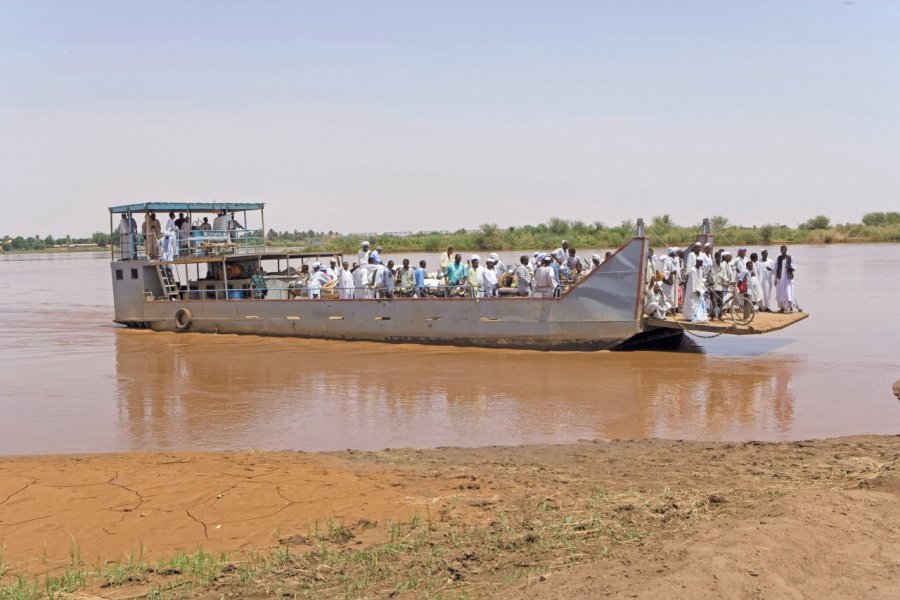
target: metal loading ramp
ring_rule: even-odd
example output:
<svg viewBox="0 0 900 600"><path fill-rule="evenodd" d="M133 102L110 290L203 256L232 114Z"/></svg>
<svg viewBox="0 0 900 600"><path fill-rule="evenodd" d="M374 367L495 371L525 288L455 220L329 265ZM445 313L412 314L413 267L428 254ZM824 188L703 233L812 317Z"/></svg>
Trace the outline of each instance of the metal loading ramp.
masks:
<svg viewBox="0 0 900 600"><path fill-rule="evenodd" d="M670 317L664 320L652 318L645 318L645 329L658 328L677 329L692 332L701 332L718 334L745 335L764 334L783 329L807 318L809 314L805 312L779 313L760 312L756 314L752 322L747 325L739 325L727 318L722 321L712 321L705 323L692 323L688 320L683 320L680 315L675 315L679 318Z"/></svg>

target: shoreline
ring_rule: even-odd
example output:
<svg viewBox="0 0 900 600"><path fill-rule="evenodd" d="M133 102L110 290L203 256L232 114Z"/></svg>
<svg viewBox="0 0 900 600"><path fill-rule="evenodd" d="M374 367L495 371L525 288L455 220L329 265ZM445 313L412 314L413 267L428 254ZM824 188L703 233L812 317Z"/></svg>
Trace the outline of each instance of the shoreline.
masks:
<svg viewBox="0 0 900 600"><path fill-rule="evenodd" d="M899 240L881 240L873 238L845 238L841 239L809 241L773 240L768 242L756 241L720 244L721 247L754 246L763 246L776 248L781 245L796 246L859 245L881 245L900 244ZM35 250L0 250L0 256L7 255L57 254L68 253L110 253L110 248L106 247L76 248L50 248ZM268 243L267 248L274 250L282 250L296 252L314 252L320 249L323 256L339 253L350 255L356 252L356 248L345 250L339 250ZM517 252L522 250L517 247L498 247L482 248L474 246L455 246L456 250L462 252ZM430 250L420 246L392 246L386 248L386 252L394 253L398 252L433 253L439 254L441 250ZM693 240L686 242L673 242L676 247L688 246Z"/></svg>
<svg viewBox="0 0 900 600"><path fill-rule="evenodd" d="M359 595L383 595L416 574L415 598L442 588L447 595L522 597L587 596L630 591L646 598L666 592L671 576L681 581L683 597L748 596L753 585L765 595L780 595L786 583L815 596L820 591L891 598L900 591L900 436L859 436L792 442L595 441L563 445L324 452L156 452L0 457L0 584L9 586L14 577L43 578L75 568L100 574L111 565L147 563L145 575L116 585L132 595L171 581L151 564L198 551L229 555L214 583L195 580L191 595L220 597L223 590L260 598L262 586L280 585L311 597L343 597L348 590L339 583L358 575ZM275 576L270 566L250 583L234 571L253 556L290 556ZM349 557L379 555L385 568L372 575ZM107 580L87 577L83 589L92 590ZM792 553L814 563L800 565ZM841 544L834 544L834 531L841 531ZM409 542L397 549L397 535Z"/></svg>

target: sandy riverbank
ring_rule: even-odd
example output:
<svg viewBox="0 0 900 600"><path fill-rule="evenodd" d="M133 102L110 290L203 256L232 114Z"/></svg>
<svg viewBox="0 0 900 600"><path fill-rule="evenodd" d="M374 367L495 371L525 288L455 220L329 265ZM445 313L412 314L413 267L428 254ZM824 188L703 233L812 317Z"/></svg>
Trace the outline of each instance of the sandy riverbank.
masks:
<svg viewBox="0 0 900 600"><path fill-rule="evenodd" d="M154 561L202 549L227 552L236 565L253 552L282 552L286 559L246 577L226 565L211 584L182 586L179 593L263 597L277 589L320 597L384 596L399 590L414 597L455 595L555 598L635 594L639 597L898 597L900 591L900 437L869 436L784 444L647 441L591 442L562 446L506 447L308 454L291 452L155 453L0 458L0 552L5 584L19 572L32 577L74 568L99 573L110 560L151 565L129 581L102 588L103 578L88 578L84 589L107 598L128 597L181 574L152 568Z"/></svg>

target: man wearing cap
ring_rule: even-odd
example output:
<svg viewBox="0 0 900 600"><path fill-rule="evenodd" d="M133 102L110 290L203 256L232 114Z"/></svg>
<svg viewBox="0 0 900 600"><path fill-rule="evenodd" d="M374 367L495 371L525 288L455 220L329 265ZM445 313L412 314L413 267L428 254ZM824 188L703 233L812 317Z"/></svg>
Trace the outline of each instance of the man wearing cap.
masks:
<svg viewBox="0 0 900 600"><path fill-rule="evenodd" d="M595 269L601 265L603 261L599 254L593 254L591 258L592 262L592 270Z"/></svg>
<svg viewBox="0 0 900 600"><path fill-rule="evenodd" d="M330 279L335 279L337 276L337 259L333 256L329 261L329 266L324 267L326 272Z"/></svg>
<svg viewBox="0 0 900 600"><path fill-rule="evenodd" d="M737 252L737 256L732 260L731 266L734 271L736 276L740 275L745 270L746 256L747 249L744 247L740 247Z"/></svg>
<svg viewBox="0 0 900 600"><path fill-rule="evenodd" d="M481 274L481 288L485 297L493 297L498 296L498 274L495 265L495 260L489 257Z"/></svg>
<svg viewBox="0 0 900 600"><path fill-rule="evenodd" d="M383 298L385 290L385 275L386 267L382 264L378 251L369 253L369 262L367 274L367 285L370 291L370 297L377 298Z"/></svg>
<svg viewBox="0 0 900 600"><path fill-rule="evenodd" d="M551 265L555 259L548 255L543 257L541 266L536 270L533 281L534 294L536 297L549 298L553 297L559 285L558 280Z"/></svg>
<svg viewBox="0 0 900 600"><path fill-rule="evenodd" d="M313 272L309 279L308 288L308 299L316 299L321 297L321 289L324 284L331 281L320 262L315 262L312 266L312 270Z"/></svg>
<svg viewBox="0 0 900 600"><path fill-rule="evenodd" d="M370 245L368 241L363 241L361 244L361 248L358 252L358 264L364 268L369 262L369 247Z"/></svg>
<svg viewBox="0 0 900 600"><path fill-rule="evenodd" d="M498 277L507 271L507 267L500 259L498 253L490 253L489 258L494 264L494 268L498 275Z"/></svg>

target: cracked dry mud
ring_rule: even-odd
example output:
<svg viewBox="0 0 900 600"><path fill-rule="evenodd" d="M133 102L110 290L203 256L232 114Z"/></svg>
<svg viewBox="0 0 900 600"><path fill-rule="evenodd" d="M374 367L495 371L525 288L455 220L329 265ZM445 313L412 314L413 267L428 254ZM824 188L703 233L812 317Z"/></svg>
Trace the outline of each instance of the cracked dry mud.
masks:
<svg viewBox="0 0 900 600"><path fill-rule="evenodd" d="M447 568L448 583L474 597L540 598L613 596L706 598L731 597L819 597L860 596L894 599L900 591L900 436L862 437L775 444L659 441L590 442L558 446L417 449L309 454L289 452L194 453L150 453L0 458L0 544L7 573L39 574L69 565L74 543L83 560L93 564L136 557L152 560L199 548L233 554L288 544L294 553L310 549L309 532L330 521L346 524L354 535L328 540L337 547L359 548L383 542L385 520L407 521L414 516L452 514L440 527L489 526L497 517L537 503L552 511L579 516L599 496L614 500L598 510L619 515L643 531L639 543L618 545L610 555L581 554L572 565L553 554L528 556L535 574L495 589L491 586L508 577L503 556L494 556L499 571L463 557ZM214 589L193 591L199 597L265 597L266 592L222 580ZM472 556L487 555L487 549L471 548Z"/></svg>

